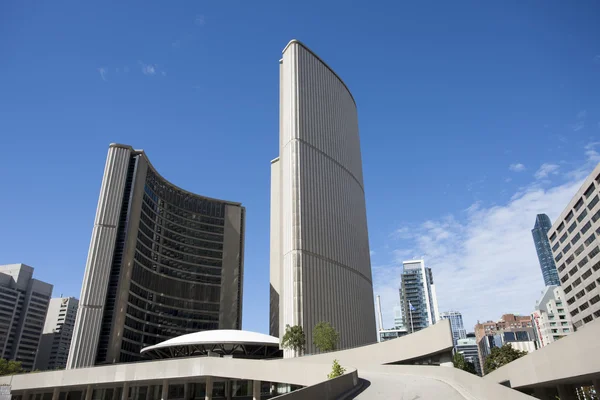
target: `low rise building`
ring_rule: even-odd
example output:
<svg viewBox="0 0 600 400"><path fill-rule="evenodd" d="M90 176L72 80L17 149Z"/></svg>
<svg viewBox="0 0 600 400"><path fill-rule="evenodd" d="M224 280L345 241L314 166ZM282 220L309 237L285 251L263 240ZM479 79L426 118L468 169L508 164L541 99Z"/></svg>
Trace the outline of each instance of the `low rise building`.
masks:
<svg viewBox="0 0 600 400"><path fill-rule="evenodd" d="M466 361L473 363L478 375L482 377L482 368L480 363L477 343L475 337L464 337L466 338L461 338L456 341L455 351L462 354Z"/></svg>
<svg viewBox="0 0 600 400"><path fill-rule="evenodd" d="M539 349L569 334L573 333L573 327L570 314L566 311L565 296L563 289L559 286L547 286L544 291L540 300L537 301L535 310L532 314L532 318L536 344Z"/></svg>

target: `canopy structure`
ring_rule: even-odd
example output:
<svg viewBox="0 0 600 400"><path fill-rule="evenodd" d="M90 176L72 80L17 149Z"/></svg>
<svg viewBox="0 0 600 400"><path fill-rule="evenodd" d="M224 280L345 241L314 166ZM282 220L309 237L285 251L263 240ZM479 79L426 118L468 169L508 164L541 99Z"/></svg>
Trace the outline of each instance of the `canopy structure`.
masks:
<svg viewBox="0 0 600 400"><path fill-rule="evenodd" d="M260 359L281 358L282 352L279 347L279 338L260 333L238 330L208 330L179 336L141 350L142 354L154 359L160 359L182 357L207 356L222 357L226 356L236 358Z"/></svg>

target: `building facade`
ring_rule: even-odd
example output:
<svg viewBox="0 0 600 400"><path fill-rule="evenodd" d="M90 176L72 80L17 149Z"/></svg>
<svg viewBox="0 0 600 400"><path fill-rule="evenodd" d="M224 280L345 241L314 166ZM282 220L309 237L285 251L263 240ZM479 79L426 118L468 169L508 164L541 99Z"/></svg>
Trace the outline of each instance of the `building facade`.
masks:
<svg viewBox="0 0 600 400"><path fill-rule="evenodd" d="M532 233L534 243L543 277L545 285L548 286L552 285L556 286L560 285L558 274L547 233L552 226L550 218L545 214L538 214L536 217L536 221Z"/></svg>
<svg viewBox="0 0 600 400"><path fill-rule="evenodd" d="M317 352L313 344L312 331L315 325L322 321L331 323L340 334L339 348L346 348L376 342L376 327L364 189L356 104L346 85L319 57L300 42L293 40L285 47L280 65L280 126L279 157L271 162L271 269L270 335L281 337L286 325L301 325L306 335L307 353ZM286 357L293 355L287 351Z"/></svg>
<svg viewBox="0 0 600 400"><path fill-rule="evenodd" d="M600 242L598 238L600 234L600 163L586 179L581 187L553 225L548 234L552 251L562 287L566 296L567 307L572 318L574 328L579 329L589 322L600 318Z"/></svg>
<svg viewBox="0 0 600 400"><path fill-rule="evenodd" d="M484 370L485 360L491 353L491 349L495 347L501 347L506 343L517 349L529 352L536 349L535 339L535 335L531 316L520 316L512 314L504 314L500 320L496 321L478 322L475 326L475 336L478 347L480 364L483 371Z"/></svg>
<svg viewBox="0 0 600 400"><path fill-rule="evenodd" d="M43 331L40 348L35 365L35 370L44 370L65 369L69 352L79 301L73 297L59 297L50 300Z"/></svg>
<svg viewBox="0 0 600 400"><path fill-rule="evenodd" d="M455 345L456 346L458 339L462 339L466 338L467 331L464 328L463 322L462 315L459 311L447 311L449 312L444 312L440 314L440 319L446 319L450 320L452 334Z"/></svg>
<svg viewBox="0 0 600 400"><path fill-rule="evenodd" d="M475 337L464 337L457 340L455 344L455 349L457 352L462 354L466 361L473 363L478 375L482 377L482 368L480 364L478 349L477 343Z"/></svg>
<svg viewBox="0 0 600 400"><path fill-rule="evenodd" d="M573 329L571 317L566 307L564 290L559 286L547 286L544 291L540 300L538 300L534 311L532 314L532 318L536 343L539 349L565 336L573 333Z"/></svg>
<svg viewBox="0 0 600 400"><path fill-rule="evenodd" d="M53 287L52 285L33 278L34 268L23 264L0 265L0 358L22 362L22 369L33 370L40 345L44 322Z"/></svg>
<svg viewBox="0 0 600 400"><path fill-rule="evenodd" d="M141 348L184 334L203 330L220 329L241 329L242 313L243 258L245 209L240 204L201 196L181 189L161 177L142 150L134 150L131 146L110 144L100 194L67 367L77 368L101 364L139 361Z"/></svg>
<svg viewBox="0 0 600 400"><path fill-rule="evenodd" d="M403 314L403 319L408 332L412 333L425 328L436 323L440 318L437 301L437 297L431 268L426 268L423 260L403 261L403 271L401 277L400 297Z"/></svg>

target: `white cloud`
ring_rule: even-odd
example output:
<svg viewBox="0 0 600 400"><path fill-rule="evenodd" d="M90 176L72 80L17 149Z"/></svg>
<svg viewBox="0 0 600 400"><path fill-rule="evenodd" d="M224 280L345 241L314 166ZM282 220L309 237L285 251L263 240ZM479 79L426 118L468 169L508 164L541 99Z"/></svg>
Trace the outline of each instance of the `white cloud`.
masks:
<svg viewBox="0 0 600 400"><path fill-rule="evenodd" d="M156 69L155 65L149 64L143 64L142 62L142 72L143 74L148 76L152 76L156 74Z"/></svg>
<svg viewBox="0 0 600 400"><path fill-rule="evenodd" d="M476 202L467 209L439 219L425 221L409 230L402 228L400 237L394 232L390 237L397 249L390 254L390 260L387 264L373 266L373 278L375 295L381 295L385 326L391 326L393 318L393 308L399 301L398 289L400 284L401 262L416 255L425 259L426 266L433 268L440 311L454 309L462 312L467 330L472 331L477 320L499 319L503 313L515 313L526 315L532 311L544 285L531 233L537 213L547 213L552 220L558 216L582 184L582 180L600 160L600 154L594 149L599 143L593 143L585 147L586 163L579 168L563 175L567 180L543 189L535 180L523 188L504 204L486 206Z"/></svg>
<svg viewBox="0 0 600 400"><path fill-rule="evenodd" d="M525 170L525 166L521 163L514 163L509 166L509 170L513 171L514 172L520 172Z"/></svg>
<svg viewBox="0 0 600 400"><path fill-rule="evenodd" d="M107 72L106 68L102 67L101 67L97 69L103 81L104 80L105 82L109 81L107 79Z"/></svg>
<svg viewBox="0 0 600 400"><path fill-rule="evenodd" d="M533 176L537 179L543 179L548 177L549 175L558 173L559 165L555 164L547 163L543 163Z"/></svg>

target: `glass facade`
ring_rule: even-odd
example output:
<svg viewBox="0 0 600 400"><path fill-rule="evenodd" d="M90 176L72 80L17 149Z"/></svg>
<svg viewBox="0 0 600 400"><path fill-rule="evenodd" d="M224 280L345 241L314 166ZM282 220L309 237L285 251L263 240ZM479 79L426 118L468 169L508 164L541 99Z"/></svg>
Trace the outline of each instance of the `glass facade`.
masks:
<svg viewBox="0 0 600 400"><path fill-rule="evenodd" d="M435 323L435 311L438 306L434 304L435 300L433 288L433 276L430 268L425 268L422 260L405 262L401 278L400 297L403 314L404 324L409 333L423 329Z"/></svg>
<svg viewBox="0 0 600 400"><path fill-rule="evenodd" d="M450 311L446 312L440 314L441 319L446 319L450 320L452 335L453 335L454 345L456 346L459 339L466 339L466 331L463 324L462 313L455 311Z"/></svg>
<svg viewBox="0 0 600 400"><path fill-rule="evenodd" d="M549 240L547 234L552 226L550 219L546 214L537 214L536 221L532 233L533 238L544 281L546 286L555 285L560 287L560 283L556 266Z"/></svg>

